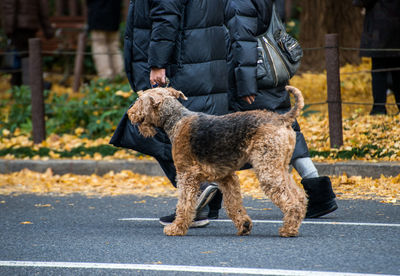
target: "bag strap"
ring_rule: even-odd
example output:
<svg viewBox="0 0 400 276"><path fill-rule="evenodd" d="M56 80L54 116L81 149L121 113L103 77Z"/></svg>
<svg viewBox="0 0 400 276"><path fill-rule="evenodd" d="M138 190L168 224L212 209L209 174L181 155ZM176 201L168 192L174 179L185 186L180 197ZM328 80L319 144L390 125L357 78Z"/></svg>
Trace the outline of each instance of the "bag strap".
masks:
<svg viewBox="0 0 400 276"><path fill-rule="evenodd" d="M276 25L275 28L279 28L285 31L286 33L286 29L277 11L277 9L274 1L272 8L272 13L271 17L270 24L272 23Z"/></svg>

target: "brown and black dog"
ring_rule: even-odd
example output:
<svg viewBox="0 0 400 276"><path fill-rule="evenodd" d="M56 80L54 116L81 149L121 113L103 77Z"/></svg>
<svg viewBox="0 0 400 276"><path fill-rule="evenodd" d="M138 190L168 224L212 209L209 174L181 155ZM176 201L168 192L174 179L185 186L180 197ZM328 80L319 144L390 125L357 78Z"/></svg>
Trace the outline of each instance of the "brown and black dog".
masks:
<svg viewBox="0 0 400 276"><path fill-rule="evenodd" d="M287 86L286 89L294 95L296 102L293 108L289 112L282 114L261 110L238 112L221 116L216 116L190 111L181 104L178 99L186 99L183 93L172 88L156 88L138 92L139 97L134 104L128 111L128 116L133 124L137 124L142 135L147 137L154 136L156 132L155 127L162 128L168 135L172 144L172 153L175 166L177 170L177 179L179 194L175 220L172 224L165 226L164 233L168 235L185 235L194 217L196 201L200 185L203 181L217 182L223 194L224 206L228 215L234 223L238 231L237 235L248 235L252 227L252 222L243 205L238 178L235 172L248 163L252 165L262 188L265 193L283 212L283 225L279 231L280 236L285 237L297 236L300 225L305 216L307 204L307 200L304 190L296 185L289 173L289 164L295 146L296 136L291 126L305 104L301 92L295 87Z"/></svg>

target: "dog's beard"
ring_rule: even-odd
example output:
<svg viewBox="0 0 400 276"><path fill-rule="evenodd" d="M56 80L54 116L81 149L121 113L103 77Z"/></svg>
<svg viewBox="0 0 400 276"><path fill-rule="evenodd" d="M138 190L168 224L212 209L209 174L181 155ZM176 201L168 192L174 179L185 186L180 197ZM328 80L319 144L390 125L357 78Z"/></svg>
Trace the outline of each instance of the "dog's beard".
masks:
<svg viewBox="0 0 400 276"><path fill-rule="evenodd" d="M139 132L145 137L153 137L157 132L155 128L151 125L145 122L141 122L143 123L139 123L138 126Z"/></svg>

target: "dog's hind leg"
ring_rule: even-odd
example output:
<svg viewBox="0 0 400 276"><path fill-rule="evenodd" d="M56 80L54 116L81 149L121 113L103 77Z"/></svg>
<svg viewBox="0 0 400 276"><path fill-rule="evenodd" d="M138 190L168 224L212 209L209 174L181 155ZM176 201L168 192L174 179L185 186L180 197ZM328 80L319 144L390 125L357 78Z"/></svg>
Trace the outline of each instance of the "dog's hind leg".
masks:
<svg viewBox="0 0 400 276"><path fill-rule="evenodd" d="M199 190L200 183L198 179L194 176L187 173L182 174L178 173L177 180L178 191L179 193L178 202L176 208L176 217L173 223L165 226L164 231L165 234L171 236L181 236L186 235L188 229L195 216L195 209L197 197Z"/></svg>
<svg viewBox="0 0 400 276"><path fill-rule="evenodd" d="M262 189L265 193L272 201L276 205L280 208L283 213L283 225L279 231L280 236L285 237L293 237L298 235L298 231L302 221L304 218L306 211L307 200L305 194L291 179L291 177L285 168L278 169L276 168L268 170L266 167L257 167L256 172ZM274 162L277 160L270 160L269 162Z"/></svg>
<svg viewBox="0 0 400 276"><path fill-rule="evenodd" d="M218 181L219 187L222 190L224 206L228 215L232 220L238 230L237 235L249 235L252 228L252 222L245 209L243 203L240 190L240 186L239 181L237 175L233 173L233 174L226 177Z"/></svg>

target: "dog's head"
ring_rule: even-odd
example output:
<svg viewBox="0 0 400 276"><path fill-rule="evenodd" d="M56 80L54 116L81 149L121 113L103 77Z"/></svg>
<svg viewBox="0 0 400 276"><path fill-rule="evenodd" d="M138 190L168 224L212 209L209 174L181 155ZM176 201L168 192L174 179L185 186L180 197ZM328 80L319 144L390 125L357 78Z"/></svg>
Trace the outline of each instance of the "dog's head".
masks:
<svg viewBox="0 0 400 276"><path fill-rule="evenodd" d="M161 122L159 112L163 102L169 97L170 98L172 97L176 99L181 98L186 100L187 99L181 91L178 91L172 88L156 88L143 91L138 91L138 98L135 102L133 106L127 111L128 116L132 124L137 124L140 133L145 137L151 137L155 135L156 131L155 127L161 127Z"/></svg>

